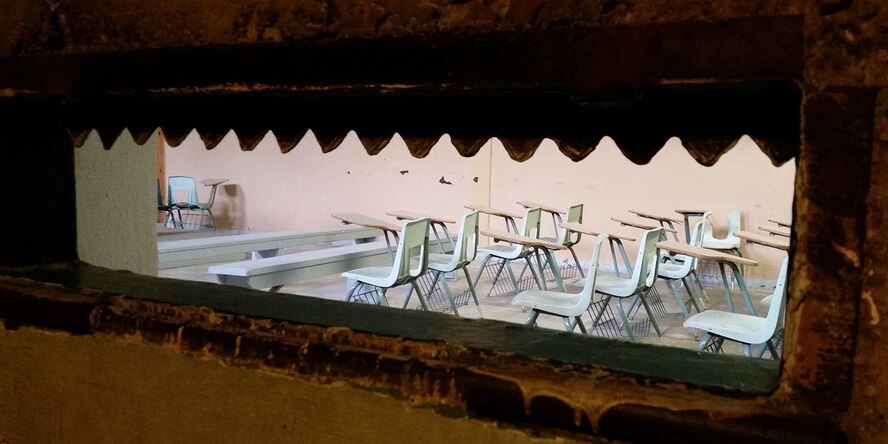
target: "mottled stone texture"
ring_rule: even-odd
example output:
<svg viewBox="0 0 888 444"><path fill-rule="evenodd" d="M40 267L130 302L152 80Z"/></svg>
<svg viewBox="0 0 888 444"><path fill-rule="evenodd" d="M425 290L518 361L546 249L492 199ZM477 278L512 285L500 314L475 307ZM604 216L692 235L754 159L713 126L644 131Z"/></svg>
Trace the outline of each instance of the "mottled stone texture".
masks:
<svg viewBox="0 0 888 444"><path fill-rule="evenodd" d="M629 158L642 163L655 153L665 132L625 127L625 119L650 116L651 106L620 115L620 106L643 101L674 86L678 101L768 79L797 85L802 96L790 122L799 126L798 138L767 131L753 137L764 143L776 164L789 158L799 144L786 355L777 389L751 397L738 390L703 390L688 382L660 384L612 370L623 354L615 352L605 367L578 370L563 359L551 359L553 366L496 355L481 377L474 366L492 345L488 343L441 368L440 345L418 330L369 327L359 344L308 347L306 361L322 370L342 365L343 380L359 385L378 380L384 393L440 406L457 406L513 424L520 423L560 435L596 433L619 439L667 440L676 436L625 428L648 421L692 439L706 439L744 429L767 430L776 424L787 428L766 435L776 440L882 442L888 431L884 308L888 302L888 246L885 217L888 201L888 81L888 10L880 0L639 2L633 1L370 1L281 1L225 2L176 0L105 2L94 0L42 2L11 0L0 5L0 97L56 97L100 123L71 119L71 139L56 125L4 125L3 172L11 171L8 152L23 166L18 176L45 176L41 156L78 141L87 129L97 125L104 141L114 140L124 127L137 127L137 135L156 128L156 119L127 122L117 116L135 103L102 102L105 93L151 106L159 97L192 99L196 93L242 95L259 100L312 92L319 102L368 91L394 97L420 91L432 100L448 99L461 92L468 98L498 86L501 94L533 93L535 97L567 99L569 103L608 103L613 120L595 128L565 125L547 134L539 123L517 112L494 124L517 161L531 156L541 137L555 137L566 155L581 159L605 127ZM73 196L63 189L48 193L60 206L44 210L41 191L1 190L21 204L15 212L38 212L58 219L63 230L38 241L39 254L2 249L4 263L21 264L71 259L75 245L70 225ZM196 126L209 148L232 126L248 151L267 129L282 133L281 150L290 149L309 127L201 122L183 112L160 123L174 142ZM0 294L26 310L0 313L7 324L21 322L49 329L94 333L109 317L69 326L63 314L82 315L83 305L64 301L47 305L57 310L41 314L42 299ZM148 345L166 344L180 329L157 313L130 316L99 310L125 325L131 319ZM736 136L729 125L712 132L689 130L691 152L702 163L714 162ZM402 134L419 157L442 133L417 119ZM475 126L451 134L461 154L472 155L490 129ZM312 69L270 63L280 47L317 57ZM338 45L360 53L353 69L343 71L321 58ZM326 152L336 148L345 129L320 123L311 127ZM189 327L188 353L223 336L218 329ZM393 131L368 127L357 131L371 153L377 151ZM63 154L50 162L55 185L71 185ZM455 63L427 66L430 54L459 54L475 47L471 58L450 57ZM1 234L25 227L22 234L36 237L45 231L2 218ZM207 69L231 56L246 62L252 53L256 64L246 63L236 70ZM177 56L191 63L182 73L156 62ZM119 75L131 66L155 67L150 77ZM754 28L733 40L717 40L745 24ZM576 115L566 104L551 124ZM310 331L318 325L299 322L289 333ZM765 97L759 110L767 113L779 100ZM380 60L404 64L381 70L372 63ZM558 64L552 54L571 54L570 63ZM118 290L125 295L139 294L139 285ZM181 304L204 305L205 298L185 299ZM39 132L31 147L23 148L30 132ZM286 348L287 334L270 344ZM499 339L504 341L516 333L504 328ZM381 343L400 350L379 353ZM333 330L344 322L331 321L323 327ZM348 322L365 322L369 317L357 315ZM454 389L438 387L444 381L453 381ZM522 44L517 55L504 50ZM220 302L232 291L219 289ZM73 288L86 284L72 277Z"/></svg>
<svg viewBox="0 0 888 444"><path fill-rule="evenodd" d="M763 395L774 387L777 363L767 360L751 360L564 334L556 331L535 331L499 322L461 319L437 314L393 311L370 305L347 305L284 294L269 299L259 292L239 288L224 293L199 283L158 280L79 264L24 273L64 285L48 285L25 278L0 278L0 346L16 346L18 333L34 328L51 329L80 336L118 338L122 349L162 349L171 354L222 363L225 367L254 369L333 388L347 385L358 399L366 391L384 394L414 408L432 407L447 417L491 419L527 430L529 434L554 433L563 437L597 436L615 439L656 441L661 434L699 439L717 436L721 442L784 442L785 436L794 436L793 442L833 442L839 432L834 422L807 412L787 412ZM0 402L14 405L25 402L65 383L54 381L0 393ZM213 410L230 395L210 392L191 402L195 411ZM339 422L340 411L315 410L320 423ZM22 378L9 375L19 362L0 362L0 380ZM641 418L657 426L640 430L632 425ZM164 375L153 375L145 382L164 385ZM40 371L53 367L59 356L54 355ZM58 417L72 416L70 409L60 409ZM117 432L119 440L128 441L129 434ZM101 372L116 372L103 365ZM103 291L77 289L102 287Z"/></svg>
<svg viewBox="0 0 888 444"><path fill-rule="evenodd" d="M823 382L809 385L828 392L820 398L824 405L834 401L842 416L842 422L852 442L880 442L888 430L885 375L888 356L883 340L888 332L882 319L888 293L888 244L885 237L888 194L886 143L888 139L888 100L884 89L888 84L888 10L882 1L824 1L812 3L805 19L806 49L805 85L808 91L804 113L804 141L796 192L796 242L792 291L800 296L790 303L799 305L798 317L813 328L798 333L799 353L793 352L786 365L802 380ZM811 355L800 358L807 347L816 347L824 366L815 371L809 366ZM822 371L833 365L825 363L853 360L853 365L843 364L848 370L826 374ZM805 307L810 299L828 301L815 311ZM808 155L808 146L818 147ZM823 156L828 149L836 154ZM834 129L826 132L816 126Z"/></svg>
<svg viewBox="0 0 888 444"><path fill-rule="evenodd" d="M302 41L314 39L370 38L506 31L582 25L631 24L693 20L708 21L734 17L790 15L799 13L801 1L774 2L767 0L742 1L690 2L676 6L665 0L650 2L589 0L494 0L488 1L430 0L268 0L229 2L210 1L156 0L148 7L140 0L99 1L91 0L66 0L47 2L36 2L29 0L10 0L4 4L4 23L10 28L0 36L0 53L13 55L131 50L158 48Z"/></svg>
<svg viewBox="0 0 888 444"><path fill-rule="evenodd" d="M818 87L829 85L853 85L883 87L888 83L888 10L882 0L826 0L812 3L811 11L806 15L806 34L808 58L806 69L806 83Z"/></svg>
<svg viewBox="0 0 888 444"><path fill-rule="evenodd" d="M882 88L876 99L872 163L874 170L871 176L871 187L866 203L868 207L866 222L867 227L864 253L862 298L860 302L856 340L857 352L854 359L853 389L851 393L851 408L845 420L853 441L863 441L885 435L888 411L888 380L885 376L887 360L885 342L888 337L888 324L881 319L886 316L885 308L888 304L888 237L884 236L888 224L888 174L883 173L888 164L888 90Z"/></svg>
<svg viewBox="0 0 888 444"><path fill-rule="evenodd" d="M826 409L845 409L848 402L854 344L850 332L854 330L862 277L861 262L864 252L866 198L869 188L870 166L869 160L872 149L872 114L874 95L871 90L860 88L829 88L822 92L808 95L804 105L804 149L800 158L797 182L794 240L796 250L790 289L804 297L791 300L791 326L798 336L798 348L791 349L787 356L787 369L795 378L795 388ZM816 355L804 353L810 347L820 350Z"/></svg>

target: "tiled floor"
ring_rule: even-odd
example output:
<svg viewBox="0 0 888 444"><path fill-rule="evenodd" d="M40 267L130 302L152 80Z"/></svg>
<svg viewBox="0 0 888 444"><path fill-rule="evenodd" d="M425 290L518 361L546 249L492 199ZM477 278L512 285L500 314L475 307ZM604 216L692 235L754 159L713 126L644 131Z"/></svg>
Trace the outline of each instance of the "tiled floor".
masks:
<svg viewBox="0 0 888 444"><path fill-rule="evenodd" d="M639 342L691 349L696 349L698 342L693 331L683 327L678 303L664 282L659 280L655 286L667 315L658 319L663 336L658 338L653 328L648 328L648 334ZM511 287L511 282L500 285L488 296L491 287L490 278L485 272L477 286L480 308L484 318L522 324L528 313L521 307L510 304L515 291L498 293L502 287ZM340 275L335 275L285 286L279 291L333 300L343 300L346 293L346 282ZM215 276L207 272L208 264L159 271L161 277L216 283ZM726 310L727 306L724 288L719 277L703 278L704 288L709 299L703 308ZM768 308L757 303L773 292L773 283L761 283L749 284L749 292L759 314L763 316ZM406 297L408 286L388 290L387 297L390 306L401 307ZM538 321L538 327L564 330L561 318L542 315ZM448 282L455 295L467 289L465 277L459 272L456 279ZM471 300L467 306L458 307L459 315L468 318L478 318L480 314ZM580 292L583 282L577 273L575 277L565 279L566 290L570 292ZM745 305L738 287L733 285L732 298L739 312L745 313ZM725 342L725 353L742 354L740 345ZM643 307L629 323L644 323L647 317ZM481 260L477 260L469 266L470 275L475 278ZM419 299L413 296L407 309L420 309ZM586 314L582 317L586 326L591 326L592 322L590 315ZM686 297L686 290L679 285L679 294ZM522 267L516 265L514 269L517 277ZM554 283L550 282L550 288L554 288Z"/></svg>

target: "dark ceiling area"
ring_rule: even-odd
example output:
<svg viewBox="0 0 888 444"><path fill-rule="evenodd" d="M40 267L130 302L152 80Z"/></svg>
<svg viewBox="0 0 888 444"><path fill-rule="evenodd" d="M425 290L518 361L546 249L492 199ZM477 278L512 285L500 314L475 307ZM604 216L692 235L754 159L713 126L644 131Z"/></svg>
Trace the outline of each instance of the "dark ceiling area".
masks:
<svg viewBox="0 0 888 444"><path fill-rule="evenodd" d="M777 166L798 155L801 94L796 82L801 75L803 41L798 16L731 19L713 23L673 23L626 26L571 27L521 31L453 34L404 38L354 39L240 46L169 48L130 52L49 53L0 58L0 87L15 99L52 101L76 145L82 144L90 130L97 129L106 148L127 128L139 143L160 127L170 145L177 145L195 128L209 149L233 129L243 149L250 150L271 130L285 153L290 150L311 130L325 152L335 149L349 132L354 130L370 154L377 154L397 132L415 157L424 157L443 134L448 134L461 155L472 156L492 137L500 138L513 160L528 160L545 137L554 140L565 155L574 160L584 159L606 135L612 138L631 161L646 164L670 137L678 137L699 163L710 166L743 135L750 135Z"/></svg>
<svg viewBox="0 0 888 444"><path fill-rule="evenodd" d="M76 141L82 143L91 128L96 128L108 148L126 127L141 143L157 128L162 128L168 142L175 147L195 128L209 149L213 147L233 128L244 150L252 149L271 130L285 153L290 150L311 130L325 152L335 149L352 129L370 154L377 154L397 132L405 140L413 155L423 158L443 134L448 134L461 155L473 156L490 137L500 138L515 160L527 160L545 137L555 140L566 155L577 161L588 155L605 135L612 138L632 161L646 164L670 137L679 137L701 164L712 164L745 133L757 141L776 165L782 164L798 154L799 109L802 95L794 84L773 82L752 84L667 85L626 91L621 95L575 97L562 91L526 93L510 91L439 96L415 91L389 94L380 93L304 94L261 93L245 94L207 94L185 97L173 95L150 98L124 97L67 100L57 108Z"/></svg>

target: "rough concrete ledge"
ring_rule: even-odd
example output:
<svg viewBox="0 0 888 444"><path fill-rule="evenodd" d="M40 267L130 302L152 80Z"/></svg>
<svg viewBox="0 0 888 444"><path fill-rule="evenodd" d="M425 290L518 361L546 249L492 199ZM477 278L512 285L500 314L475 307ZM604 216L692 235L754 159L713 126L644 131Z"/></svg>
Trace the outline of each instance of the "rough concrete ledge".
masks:
<svg viewBox="0 0 888 444"><path fill-rule="evenodd" d="M266 293L205 284L158 279L77 264L6 271L0 279L0 316L7 330L26 325L78 334L112 336L150 346L158 346L197 358L213 358L230 365L281 373L321 384L346 382L352 386L388 395L414 407L431 407L442 414L486 418L576 436L597 435L615 439L663 439L662 429L683 435L696 429L697 436L719 436L731 442L761 438L758 425L769 425L769 439L792 435L796 442L831 442L836 436L831 422L810 415L797 406L789 421L779 402L782 396L770 394L776 388L778 365L769 361L751 360L584 337L497 322L459 319L446 315L399 310ZM662 428L639 434L629 425L635 417L656 416Z"/></svg>

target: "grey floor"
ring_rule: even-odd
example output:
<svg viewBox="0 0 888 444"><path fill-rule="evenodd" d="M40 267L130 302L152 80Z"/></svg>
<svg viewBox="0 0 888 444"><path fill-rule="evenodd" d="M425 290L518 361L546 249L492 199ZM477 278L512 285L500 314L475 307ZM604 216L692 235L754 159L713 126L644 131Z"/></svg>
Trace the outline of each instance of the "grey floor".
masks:
<svg viewBox="0 0 888 444"><path fill-rule="evenodd" d="M663 335L659 338L651 326L644 309L637 310L630 322L643 337L638 342L690 349L696 349L699 342L695 335L702 338L702 334L683 327L681 313L678 303L664 281L658 280L655 287L662 303L655 311ZM516 293L510 281L501 279L494 289L491 285L491 276L484 272L476 287L483 318L523 324L528 314L523 307L512 305L511 301ZM343 300L346 293L346 280L338 275L334 275L285 286L279 291L288 293L333 300ZM160 270L160 277L215 283L215 276L208 272L208 264ZM727 310L725 290L720 277L704 276L702 280L708 301L703 301L705 309ZM749 293L759 315L763 316L768 309L758 302L773 293L773 282L748 282ZM460 273L447 283L458 299L468 299L466 278ZM388 290L386 296L391 307L402 307L407 294L408 286ZM566 274L574 276L565 278L565 287L568 292L580 292L583 282L576 270L565 269ZM540 316L537 323L540 328L564 330L562 319L551 316ZM616 323L610 323L596 330L590 328L593 334L628 341L624 333L615 338ZM478 318L479 314L474 302L469 299L468 305L458 306L459 315L468 318ZM438 311L452 315L451 311L442 306L447 305L439 289L431 293L430 305L440 306ZM745 313L746 309L738 285L733 285L731 295L738 312ZM726 342L723 351L730 354L743 354L739 345ZM481 262L480 257L468 267L473 280ZM406 309L420 309L420 301L414 294ZM593 326L591 316L587 313L582 319L587 327ZM687 290L679 284L677 288L680 295L687 297ZM532 286L529 275L519 286ZM514 264L513 269L517 277L521 270L520 264ZM554 288L554 281L548 280L549 289ZM419 286L427 290L430 286L427 282ZM168 235L160 235L159 240L169 239ZM561 262L562 267L567 267L567 263ZM624 306L629 309L628 300Z"/></svg>

